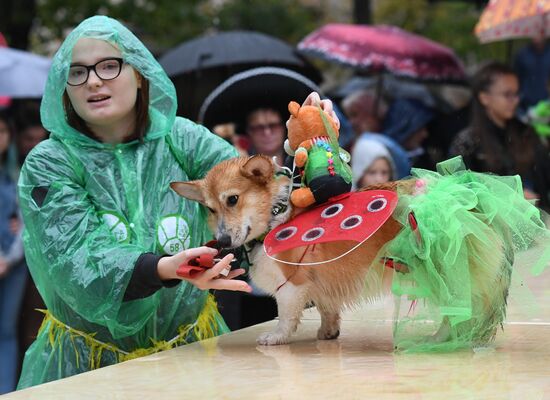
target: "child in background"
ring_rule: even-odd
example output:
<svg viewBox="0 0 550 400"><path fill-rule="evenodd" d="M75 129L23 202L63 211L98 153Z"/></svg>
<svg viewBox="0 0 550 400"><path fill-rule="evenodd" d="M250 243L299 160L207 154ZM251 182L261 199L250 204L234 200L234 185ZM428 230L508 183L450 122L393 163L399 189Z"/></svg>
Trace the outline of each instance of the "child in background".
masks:
<svg viewBox="0 0 550 400"><path fill-rule="evenodd" d="M352 151L351 163L354 189L359 189L371 185L388 182L396 179L396 170L394 162L388 149L379 141L363 138L357 141Z"/></svg>

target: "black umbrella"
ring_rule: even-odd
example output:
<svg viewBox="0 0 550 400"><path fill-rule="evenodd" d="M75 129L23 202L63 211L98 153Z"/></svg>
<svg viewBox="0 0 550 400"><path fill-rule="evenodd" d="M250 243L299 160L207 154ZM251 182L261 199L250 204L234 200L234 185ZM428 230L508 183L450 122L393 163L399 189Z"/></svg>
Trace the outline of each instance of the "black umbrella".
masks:
<svg viewBox="0 0 550 400"><path fill-rule="evenodd" d="M282 68L274 67L259 67L239 73L229 78L215 89L205 100L200 109L199 116L199 121L209 128L222 123L232 122L237 123L241 132L247 115L252 110L262 107L269 107L279 111L284 121L289 116L288 103L295 100L301 104L307 96L314 91L321 93L320 88L313 82L297 72Z"/></svg>
<svg viewBox="0 0 550 400"><path fill-rule="evenodd" d="M179 114L195 120L197 119L199 107L210 92L222 82L234 74L254 67L267 66L284 67L301 73L316 82L320 82L321 74L290 45L276 38L262 33L249 31L228 31L200 37L181 44L165 53L159 60L160 63L174 82L178 91L179 107Z"/></svg>

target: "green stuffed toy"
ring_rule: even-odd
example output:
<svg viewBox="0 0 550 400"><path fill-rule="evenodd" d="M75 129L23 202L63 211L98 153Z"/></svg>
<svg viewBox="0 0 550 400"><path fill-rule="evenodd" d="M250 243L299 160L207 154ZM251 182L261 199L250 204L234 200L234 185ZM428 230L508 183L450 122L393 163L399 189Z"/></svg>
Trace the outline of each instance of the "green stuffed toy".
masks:
<svg viewBox="0 0 550 400"><path fill-rule="evenodd" d="M294 206L304 208L314 204L324 203L333 197L349 192L351 188L352 173L348 163L350 159L350 155L338 146L338 130L332 118L318 106L301 106L295 102L290 102L288 108L291 115L287 123L288 138L285 144L285 149L289 155L295 155L295 163L302 171L301 187L293 191L291 195L291 201Z"/></svg>

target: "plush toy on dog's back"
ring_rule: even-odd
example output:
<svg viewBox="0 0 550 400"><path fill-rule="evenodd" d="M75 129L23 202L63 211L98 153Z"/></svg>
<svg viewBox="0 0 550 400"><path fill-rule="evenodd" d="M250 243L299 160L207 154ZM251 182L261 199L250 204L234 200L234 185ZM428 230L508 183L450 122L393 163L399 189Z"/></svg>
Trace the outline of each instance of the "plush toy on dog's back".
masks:
<svg viewBox="0 0 550 400"><path fill-rule="evenodd" d="M287 123L288 133L288 138L285 144L285 149L289 155L294 155L296 166L303 169L302 182L302 187L292 192L291 201L294 206L304 208L316 203L323 203L331 198L351 190L351 169L347 163L350 159L349 154L340 148L338 144L338 131L332 119L319 106L301 106L297 103L292 101L288 107L291 116Z"/></svg>

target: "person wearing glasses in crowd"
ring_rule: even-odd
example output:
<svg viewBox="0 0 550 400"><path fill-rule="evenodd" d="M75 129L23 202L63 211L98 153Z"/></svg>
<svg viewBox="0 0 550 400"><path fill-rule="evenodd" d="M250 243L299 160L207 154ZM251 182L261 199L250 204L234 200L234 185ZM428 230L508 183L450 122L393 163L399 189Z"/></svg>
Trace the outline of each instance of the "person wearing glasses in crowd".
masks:
<svg viewBox="0 0 550 400"><path fill-rule="evenodd" d="M285 161L286 155L284 148L284 142L286 138L286 128L280 113L276 110L272 108L259 108L249 113L246 120L246 133L250 140L252 148L248 151L253 154L261 154L269 156L271 158L275 157L276 161L279 165L283 165Z"/></svg>
<svg viewBox="0 0 550 400"><path fill-rule="evenodd" d="M539 200L538 205L548 210L550 203L550 159L542 144L532 130L528 128L515 117L519 101L519 82L516 73L509 66L496 62L490 62L479 69L472 79L473 100L471 125L457 135L450 145L450 155L462 155L467 168L479 172L489 172L501 175L520 175L526 197Z"/></svg>

